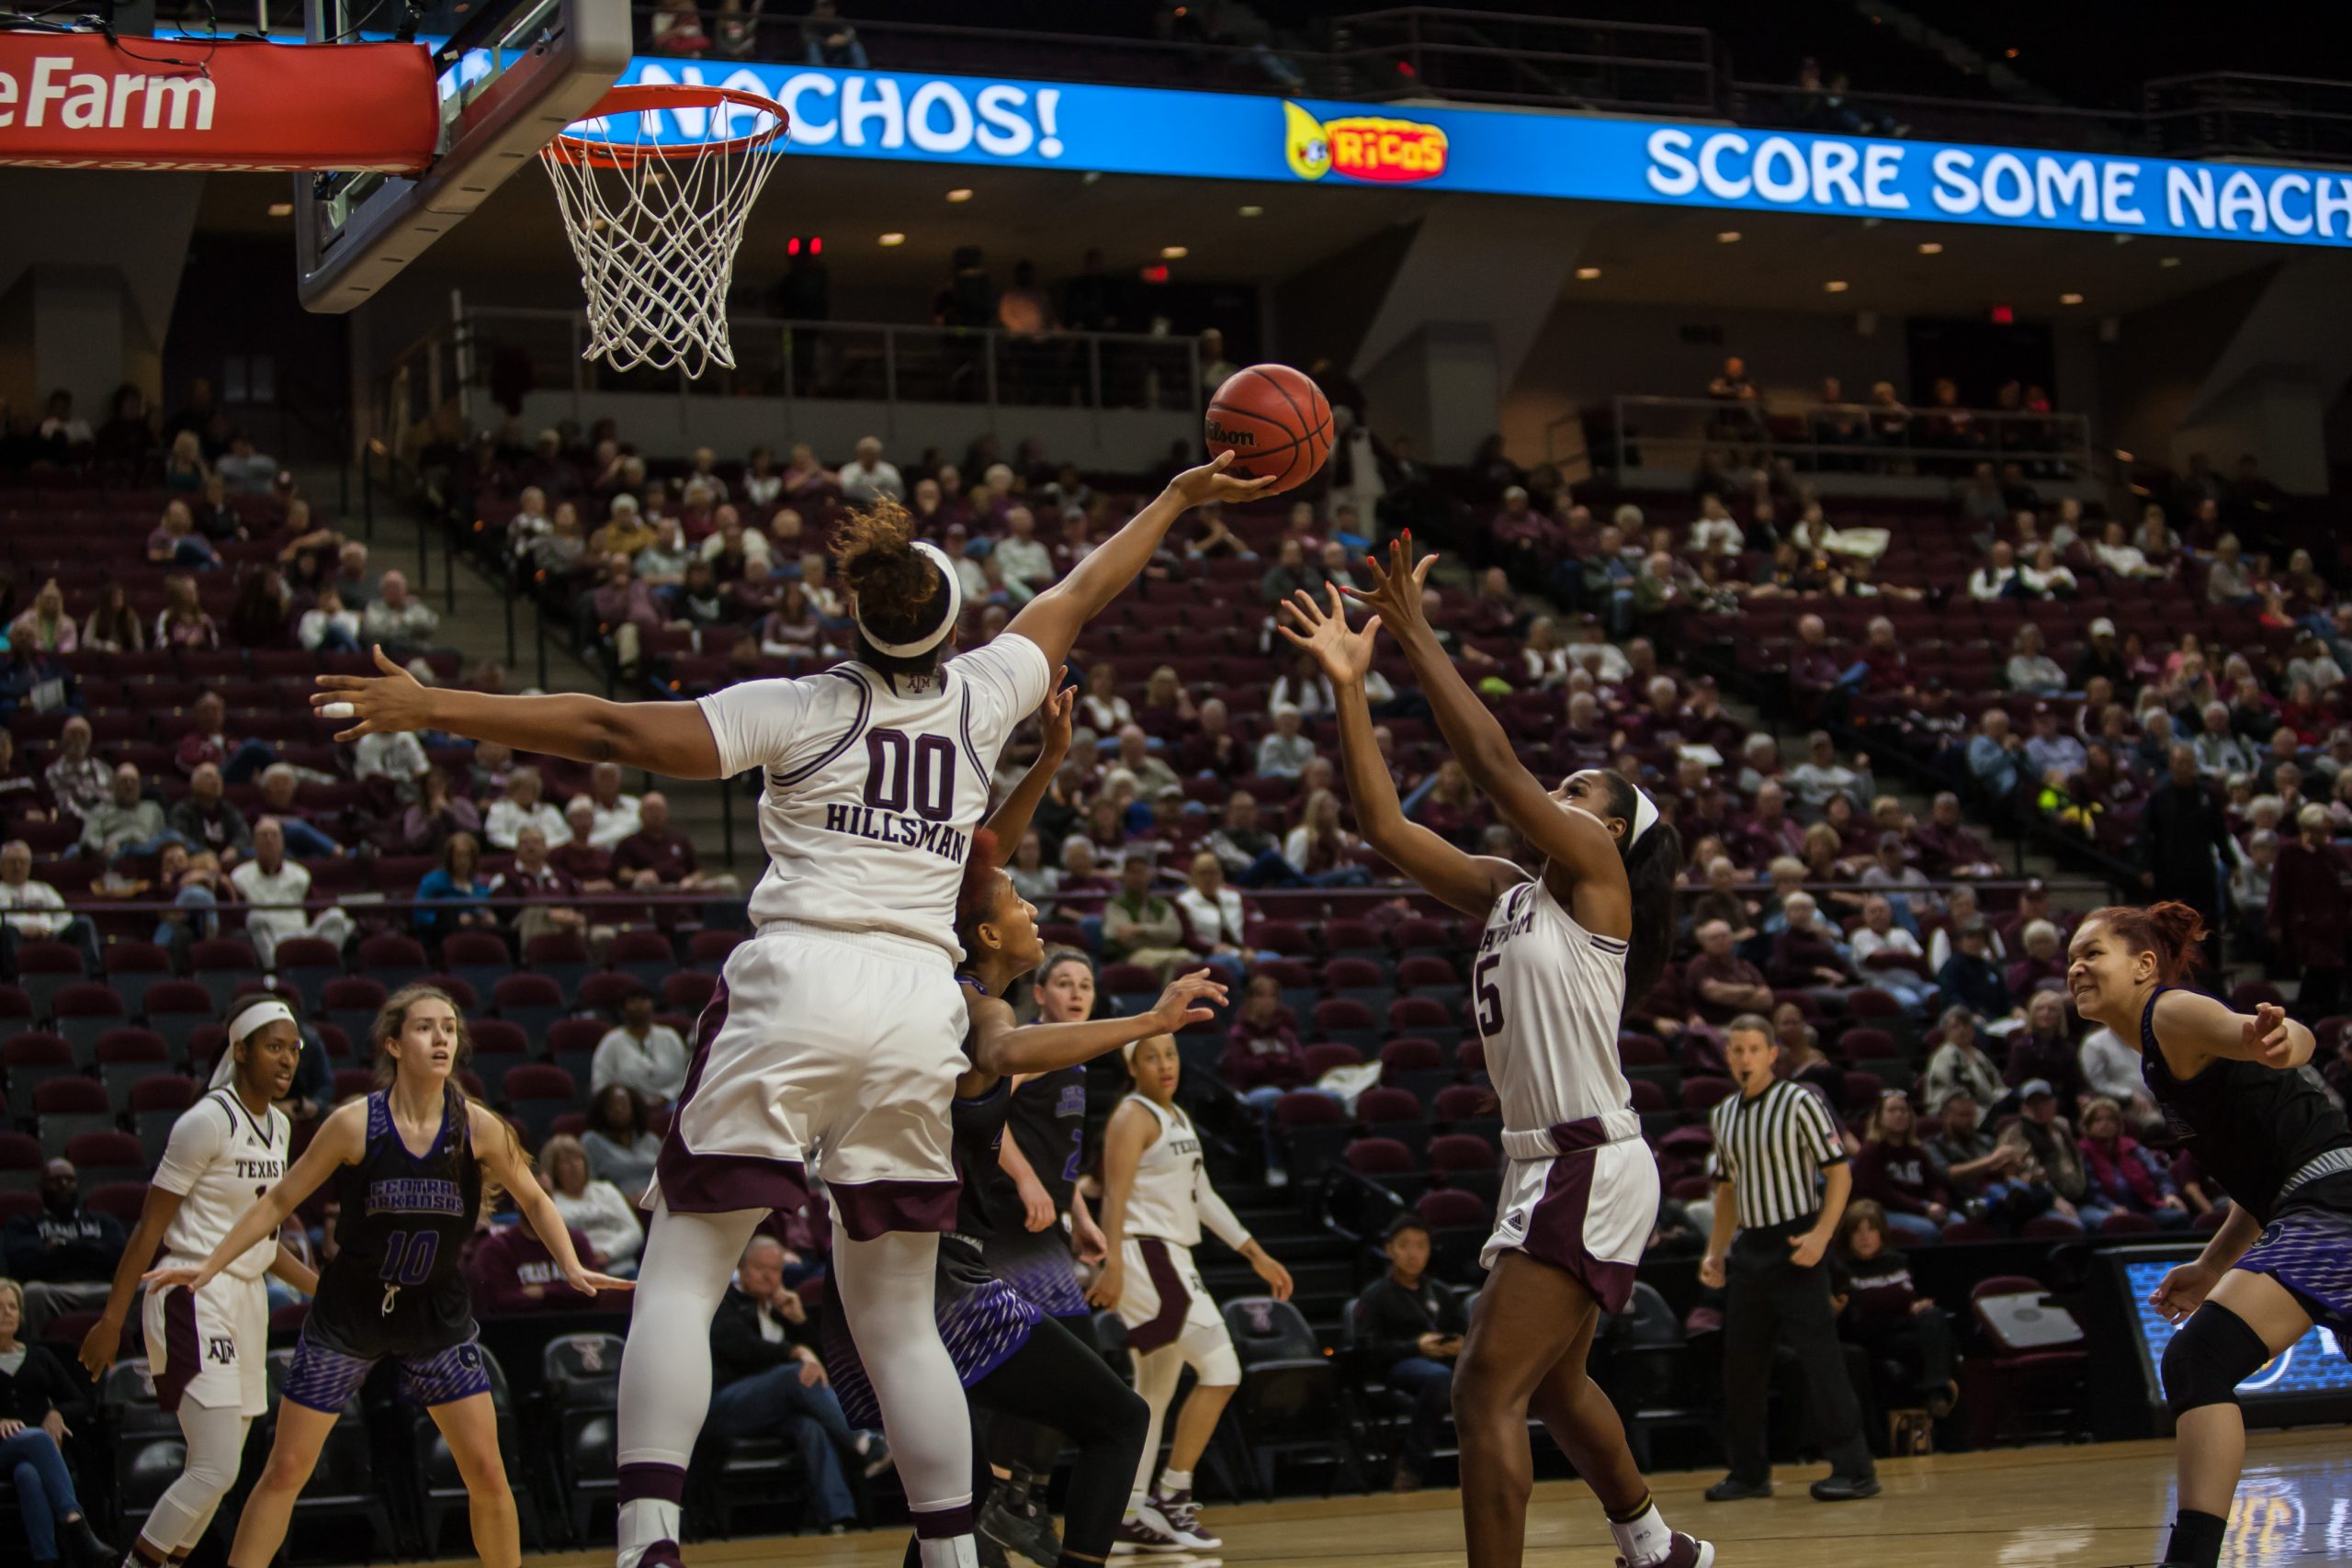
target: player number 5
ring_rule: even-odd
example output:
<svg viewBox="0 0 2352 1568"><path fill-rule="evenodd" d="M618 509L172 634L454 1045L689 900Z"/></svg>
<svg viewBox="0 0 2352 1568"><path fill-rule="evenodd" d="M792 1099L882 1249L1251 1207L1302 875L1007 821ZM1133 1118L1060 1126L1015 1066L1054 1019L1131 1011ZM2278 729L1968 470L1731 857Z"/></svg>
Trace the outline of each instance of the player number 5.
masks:
<svg viewBox="0 0 2352 1568"><path fill-rule="evenodd" d="M1482 1035L1492 1036L1499 1033L1504 1026L1499 989L1489 978L1490 973L1501 961L1498 953L1480 959L1474 969L1474 988L1478 1009L1476 1021Z"/></svg>

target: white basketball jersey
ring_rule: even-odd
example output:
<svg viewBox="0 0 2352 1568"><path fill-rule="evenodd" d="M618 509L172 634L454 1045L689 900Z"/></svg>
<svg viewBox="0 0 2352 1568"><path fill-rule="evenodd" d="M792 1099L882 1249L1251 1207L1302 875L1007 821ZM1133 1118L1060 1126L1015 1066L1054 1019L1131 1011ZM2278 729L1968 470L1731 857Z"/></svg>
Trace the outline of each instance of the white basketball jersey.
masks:
<svg viewBox="0 0 2352 1568"><path fill-rule="evenodd" d="M743 682L700 699L728 777L756 767L764 774L757 823L771 862L750 898L753 922L785 919L895 933L933 942L958 960L953 910L973 834L988 810L994 763L1014 728L1041 705L1051 675L1041 649L1024 637L1002 633L986 647L946 661L936 678L911 681L850 661L811 676Z"/></svg>
<svg viewBox="0 0 2352 1568"><path fill-rule="evenodd" d="M1471 975L1476 1018L1506 1130L1530 1132L1629 1108L1632 1100L1615 1047L1624 995L1627 942L1587 931L1561 907L1541 878L1515 886L1498 899L1482 936Z"/></svg>
<svg viewBox="0 0 2352 1568"><path fill-rule="evenodd" d="M1203 1152L1198 1134L1181 1108L1165 1108L1140 1094L1129 1094L1126 1102L1143 1106L1159 1122L1159 1134L1140 1156L1125 1213L1125 1230L1128 1235L1158 1239L1191 1247L1200 1240L1199 1190L1203 1183Z"/></svg>
<svg viewBox="0 0 2352 1568"><path fill-rule="evenodd" d="M1238 1251L1250 1235L1215 1190L1205 1174L1202 1146L1197 1132L1182 1108L1165 1108L1140 1094L1129 1094L1126 1101L1143 1106L1159 1122L1159 1134L1141 1155L1125 1213L1125 1236L1153 1238L1189 1248L1198 1245L1204 1224Z"/></svg>
<svg viewBox="0 0 2352 1568"><path fill-rule="evenodd" d="M175 1262L199 1262L212 1253L259 1199L278 1182L290 1164L290 1122L274 1106L260 1119L254 1118L232 1089L221 1088L206 1094L175 1121L153 1184L183 1199L163 1241ZM275 1258L278 1243L275 1233L230 1262L223 1272L246 1281L261 1278Z"/></svg>

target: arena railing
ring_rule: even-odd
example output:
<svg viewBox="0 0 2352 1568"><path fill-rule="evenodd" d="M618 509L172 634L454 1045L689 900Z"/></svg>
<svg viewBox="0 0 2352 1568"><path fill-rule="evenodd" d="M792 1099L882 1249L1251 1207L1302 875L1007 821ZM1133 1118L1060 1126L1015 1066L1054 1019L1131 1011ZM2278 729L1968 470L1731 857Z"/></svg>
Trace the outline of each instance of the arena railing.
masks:
<svg viewBox="0 0 2352 1568"><path fill-rule="evenodd" d="M1870 422L1886 412L1858 403L1781 408L1703 398L1621 395L1611 400L1615 427L1610 434L1618 474L1642 468L1697 468L1709 451L1735 451L1791 458L1800 470L1965 475L1976 461L2024 463L2038 478L2091 478L2093 460L2087 418L2077 413L1907 408L1903 430L1893 437L1878 434ZM1985 437L1981 444L1940 438L1936 428L1956 416ZM1832 426L1849 421L1858 428L1851 439L1834 439ZM1555 449L1566 419L1548 434Z"/></svg>
<svg viewBox="0 0 2352 1568"><path fill-rule="evenodd" d="M588 340L584 310L466 306L452 324L429 334L397 362L434 388L496 389L522 374L535 390L673 393L683 400L712 398L937 402L983 407L1129 410L1191 413L1202 401L1198 340L1160 334L1062 331L1034 336L990 327L798 320L730 312L729 328L737 364L694 379L678 371L617 371L581 355Z"/></svg>

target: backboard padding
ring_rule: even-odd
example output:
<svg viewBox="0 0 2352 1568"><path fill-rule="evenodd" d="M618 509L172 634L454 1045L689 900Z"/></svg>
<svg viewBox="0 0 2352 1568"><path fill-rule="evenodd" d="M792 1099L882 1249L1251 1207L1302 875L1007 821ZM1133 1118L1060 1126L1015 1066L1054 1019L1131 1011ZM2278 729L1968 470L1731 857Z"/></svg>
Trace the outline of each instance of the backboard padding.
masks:
<svg viewBox="0 0 2352 1568"><path fill-rule="evenodd" d="M441 153L432 167L414 179L371 175L336 181L308 174L294 177L301 303L312 311L346 312L371 297L514 173L532 164L539 149L568 125L584 117L628 65L632 52L632 21L627 0L514 0L466 23L435 61L442 82L444 118ZM341 0L309 0L307 30L314 43L348 34Z"/></svg>

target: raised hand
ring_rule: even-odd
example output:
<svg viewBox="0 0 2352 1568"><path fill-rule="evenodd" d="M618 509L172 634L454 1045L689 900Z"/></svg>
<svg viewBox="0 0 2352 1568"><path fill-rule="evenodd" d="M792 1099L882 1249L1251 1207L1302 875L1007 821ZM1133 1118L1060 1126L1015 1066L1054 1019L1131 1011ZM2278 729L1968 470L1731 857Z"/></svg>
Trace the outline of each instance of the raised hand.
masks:
<svg viewBox="0 0 2352 1568"><path fill-rule="evenodd" d="M337 742L353 741L367 734L406 732L426 728L426 689L378 646L372 649L380 678L327 674L315 678L319 689L310 699L315 715L322 718L357 720L350 728L334 734Z"/></svg>
<svg viewBox="0 0 2352 1568"><path fill-rule="evenodd" d="M1215 1016L1211 1004L1221 1005L1227 1000L1227 986L1211 977L1212 972L1205 968L1188 973L1170 984L1148 1016L1162 1032L1173 1034L1193 1022L1207 1021Z"/></svg>
<svg viewBox="0 0 2352 1568"><path fill-rule="evenodd" d="M1190 508L1212 500L1223 502L1238 502L1257 498L1278 476L1252 479L1227 473L1235 457L1230 450L1219 454L1207 463L1182 472L1170 481L1168 488Z"/></svg>
<svg viewBox="0 0 2352 1568"><path fill-rule="evenodd" d="M1367 555L1364 565L1374 585L1370 589L1347 588L1346 595L1367 605L1400 639L1428 627L1421 603L1426 578L1438 558L1435 553L1416 558L1409 531L1390 544L1385 567L1376 553Z"/></svg>
<svg viewBox="0 0 2352 1568"><path fill-rule="evenodd" d="M2258 1005L2254 1017L2244 1027L2244 1044L2251 1057L2275 1069L2284 1070L2296 1066L2294 1043L2281 1006L2267 1003Z"/></svg>
<svg viewBox="0 0 2352 1568"><path fill-rule="evenodd" d="M1042 734L1041 755L1058 759L1067 755L1072 741L1075 701L1078 694L1077 686L1063 684L1068 671L1066 665L1056 671L1052 690L1040 706L1038 716Z"/></svg>
<svg viewBox="0 0 2352 1568"><path fill-rule="evenodd" d="M1329 611L1317 604L1312 593L1303 589L1280 605L1286 621L1276 627L1289 642L1311 654L1336 686L1361 683L1373 664L1376 635L1383 622L1377 615L1368 617L1363 628L1352 631L1348 625L1345 600L1337 585L1326 584Z"/></svg>

